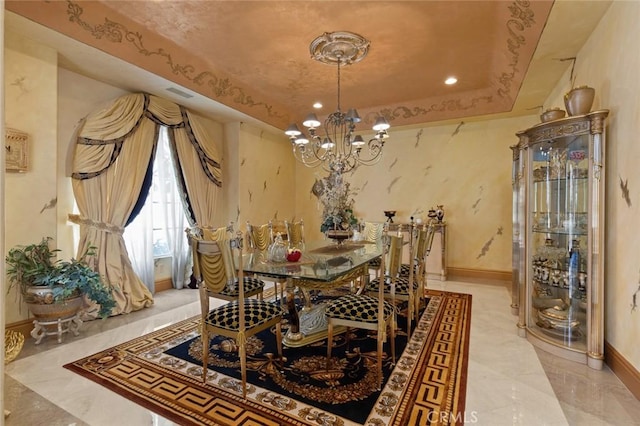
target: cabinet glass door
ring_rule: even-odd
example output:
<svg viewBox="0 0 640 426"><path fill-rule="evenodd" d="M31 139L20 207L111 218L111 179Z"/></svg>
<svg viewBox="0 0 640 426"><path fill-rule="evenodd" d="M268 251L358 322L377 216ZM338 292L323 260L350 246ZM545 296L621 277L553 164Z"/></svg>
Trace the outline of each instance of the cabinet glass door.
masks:
<svg viewBox="0 0 640 426"><path fill-rule="evenodd" d="M549 341L581 351L586 350L587 320L587 271L589 179L589 135L574 135L534 144L529 151L531 166L529 180L532 184L528 202L529 210L529 272L532 279L529 316L528 322L532 331Z"/></svg>

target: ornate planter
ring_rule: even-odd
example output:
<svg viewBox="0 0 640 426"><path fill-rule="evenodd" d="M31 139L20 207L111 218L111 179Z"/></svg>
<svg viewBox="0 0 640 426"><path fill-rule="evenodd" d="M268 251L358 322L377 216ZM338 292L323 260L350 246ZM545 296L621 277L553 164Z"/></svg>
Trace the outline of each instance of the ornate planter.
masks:
<svg viewBox="0 0 640 426"><path fill-rule="evenodd" d="M52 288L40 286L33 286L28 288L24 297L26 303L30 311L37 320L44 321L49 321L68 318L76 315L83 305L82 296L78 293L73 297L63 301L55 302Z"/></svg>
<svg viewBox="0 0 640 426"><path fill-rule="evenodd" d="M589 113L593 104L595 93L595 89L587 86L580 86L569 91L564 97L565 106L569 116L584 115Z"/></svg>

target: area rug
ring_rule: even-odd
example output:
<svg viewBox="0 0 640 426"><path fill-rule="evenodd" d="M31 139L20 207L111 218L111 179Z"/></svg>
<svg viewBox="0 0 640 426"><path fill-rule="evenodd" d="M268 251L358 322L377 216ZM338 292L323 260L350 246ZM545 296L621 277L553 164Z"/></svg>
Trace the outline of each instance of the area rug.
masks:
<svg viewBox="0 0 640 426"><path fill-rule="evenodd" d="M375 337L355 331L335 338L330 368L326 369L326 340L303 348L284 348L284 360L278 360L270 331L248 339L248 389L246 401L242 399L236 348L232 339L212 338L210 349L210 365L206 385L201 382L201 348L197 316L63 366L181 425L371 425L460 424L464 418L471 307L471 295L429 290L427 306L410 338L402 333L396 338L397 362L393 363L386 344L384 363L385 372L384 383L380 391L375 389Z"/></svg>

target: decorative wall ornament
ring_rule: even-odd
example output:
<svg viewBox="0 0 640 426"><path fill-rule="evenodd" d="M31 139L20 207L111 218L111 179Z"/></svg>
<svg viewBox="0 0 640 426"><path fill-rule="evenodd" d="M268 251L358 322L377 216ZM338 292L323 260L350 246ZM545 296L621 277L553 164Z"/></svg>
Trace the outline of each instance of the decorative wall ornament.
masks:
<svg viewBox="0 0 640 426"><path fill-rule="evenodd" d="M6 171L19 172L26 172L28 169L28 141L29 137L27 133L11 128L5 128L5 159Z"/></svg>
<svg viewBox="0 0 640 426"><path fill-rule="evenodd" d="M629 208L630 207L632 206L632 203L628 186L628 179L622 179L622 177L619 177L619 185L623 199Z"/></svg>

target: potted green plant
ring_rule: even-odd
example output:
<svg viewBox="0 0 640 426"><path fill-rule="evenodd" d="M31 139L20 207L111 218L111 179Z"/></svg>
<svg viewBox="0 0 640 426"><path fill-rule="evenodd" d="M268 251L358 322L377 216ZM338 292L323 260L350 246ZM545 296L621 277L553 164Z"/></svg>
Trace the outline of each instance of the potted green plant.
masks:
<svg viewBox="0 0 640 426"><path fill-rule="evenodd" d="M21 295L34 316L39 316L63 318L74 314L81 308L83 295L100 305L99 316L103 318L108 317L115 305L115 301L109 287L104 284L99 273L90 268L86 260L90 256L95 255L95 248L91 247L78 259L66 261L55 258L59 250L50 248L50 242L53 238L47 237L38 243L10 248L5 260L7 265L6 273L9 280L8 292L17 285Z"/></svg>

